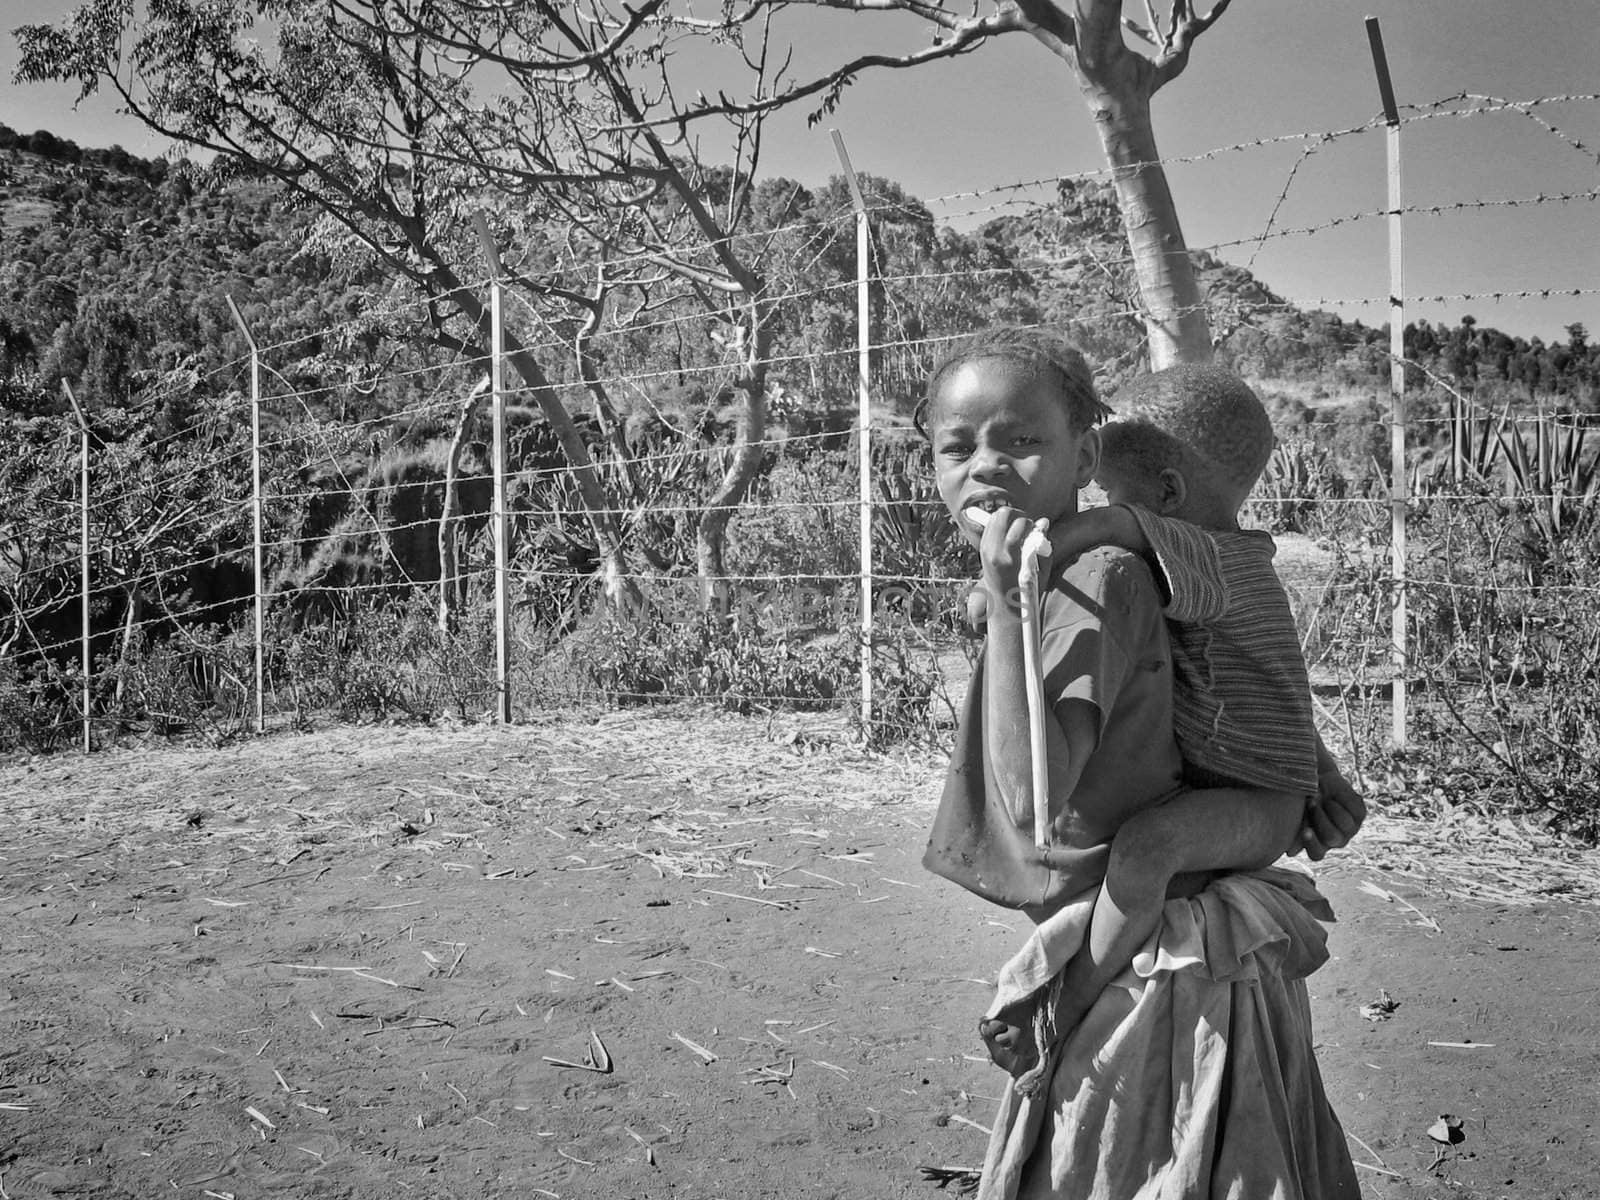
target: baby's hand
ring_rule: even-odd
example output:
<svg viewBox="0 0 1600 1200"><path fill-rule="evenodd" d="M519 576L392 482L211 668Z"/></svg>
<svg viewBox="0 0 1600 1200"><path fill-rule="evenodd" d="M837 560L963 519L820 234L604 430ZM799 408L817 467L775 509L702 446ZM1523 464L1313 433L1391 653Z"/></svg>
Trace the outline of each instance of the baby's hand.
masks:
<svg viewBox="0 0 1600 1200"><path fill-rule="evenodd" d="M1096 522L1105 516L1100 510L1086 510L1053 522L1048 533L1054 556L1062 560L1074 558L1100 545L1121 543L1101 536L1105 531L1097 528Z"/></svg>
<svg viewBox="0 0 1600 1200"><path fill-rule="evenodd" d="M1330 850L1341 848L1349 843L1364 822L1368 809L1363 798L1338 770L1325 770L1319 774L1319 795L1308 805L1305 822L1292 853L1304 852L1310 860L1319 862Z"/></svg>

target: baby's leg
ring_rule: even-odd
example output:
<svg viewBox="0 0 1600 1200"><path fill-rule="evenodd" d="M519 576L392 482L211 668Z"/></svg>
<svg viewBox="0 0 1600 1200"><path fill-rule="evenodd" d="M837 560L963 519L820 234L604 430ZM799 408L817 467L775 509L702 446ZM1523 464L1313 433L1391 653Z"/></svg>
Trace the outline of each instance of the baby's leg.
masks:
<svg viewBox="0 0 1600 1200"><path fill-rule="evenodd" d="M1039 1034L1052 1041L1063 1036L1081 1020L1103 989L1126 968L1160 922L1161 912L1175 878L1186 873L1264 867L1286 851L1300 830L1306 798L1261 789L1231 788L1183 792L1166 804L1135 814L1121 826L1113 840L1107 874L1094 908L1087 940L1050 990L1051 1011L1038 1013L1031 1000L979 1025L993 1060L1014 1076L1025 1076L1039 1064Z"/></svg>
<svg viewBox="0 0 1600 1200"><path fill-rule="evenodd" d="M1106 878L1093 910L1088 940L1064 971L1061 1004L1056 1017L1059 1030L1068 1031L1082 1018L1102 990L1132 962L1133 957L1158 926L1173 878L1191 872L1252 869L1266 866L1287 851L1301 829L1306 798L1264 789L1230 788L1185 792L1163 805L1136 814L1121 826L1114 838Z"/></svg>

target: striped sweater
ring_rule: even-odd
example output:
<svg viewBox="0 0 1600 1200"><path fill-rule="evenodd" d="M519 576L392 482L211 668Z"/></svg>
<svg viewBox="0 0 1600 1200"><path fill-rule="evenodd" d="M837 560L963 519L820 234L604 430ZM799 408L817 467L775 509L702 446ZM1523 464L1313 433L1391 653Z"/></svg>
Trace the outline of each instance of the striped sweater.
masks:
<svg viewBox="0 0 1600 1200"><path fill-rule="evenodd" d="M1164 591L1174 670L1174 728L1185 762L1219 781L1313 795L1317 792L1316 738L1307 673L1297 631L1285 591L1272 565L1276 545L1265 531L1214 531L1127 505L1153 549L1158 582Z"/></svg>

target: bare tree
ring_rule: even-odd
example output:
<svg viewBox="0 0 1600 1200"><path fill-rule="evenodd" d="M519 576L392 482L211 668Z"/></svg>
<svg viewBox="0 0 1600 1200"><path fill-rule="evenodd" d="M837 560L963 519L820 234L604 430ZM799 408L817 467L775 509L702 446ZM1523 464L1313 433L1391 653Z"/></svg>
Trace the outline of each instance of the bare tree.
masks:
<svg viewBox="0 0 1600 1200"><path fill-rule="evenodd" d="M1152 368L1159 369L1177 362L1209 362L1212 356L1212 342L1202 298L1158 151L1150 111L1151 97L1185 69L1194 40L1222 15L1231 0L1217 0L1205 16L1188 0L1172 0L1164 23L1154 0L1146 0L1147 25L1122 19L1122 0L1080 0L1068 10L1048 0L1020 0L1017 7L1033 36L1070 65L1089 106L1116 189L1145 312ZM1123 39L1125 27L1151 47L1150 57L1133 51Z"/></svg>
<svg viewBox="0 0 1600 1200"><path fill-rule="evenodd" d="M578 319L590 327L575 352L511 337L509 360L561 446L592 528L608 595L620 601L630 592L625 503L608 493L581 429L562 400L560 385L576 371L596 402L605 396L582 348L600 320L670 304L693 304L723 335L706 341L705 359L743 399L735 452L698 531L698 565L715 593L727 520L758 467L765 420L770 304L760 261L764 243L740 240L760 154L763 96L788 89L770 55L766 21L702 24L670 17L667 2L520 0L166 0L141 14L123 0L88 0L58 25L21 28L18 81L74 80L86 94L107 85L144 124L235 169L271 178L324 214L324 248L375 267L428 300L433 342L476 359L486 355L489 320L469 217L484 207L505 246L515 288L546 330ZM727 56L757 102L714 113L673 75L676 47L689 36ZM718 119L727 166L714 172L684 128L690 110ZM599 293L590 295L579 280L608 263Z"/></svg>
<svg viewBox="0 0 1600 1200"><path fill-rule="evenodd" d="M728 520L758 467L765 423L773 310L760 241L746 237L766 115L799 102L829 110L861 71L908 68L970 52L998 35L1025 31L1065 61L1087 99L1110 164L1143 301L1152 365L1210 358L1210 330L1151 128L1150 97L1185 68L1194 40L1222 15L1230 0L1217 0L1204 16L1187 0L1172 0L1164 16L1147 0L1147 23L1123 22L1121 0L1004 0L987 13L920 0L750 0L704 20L668 0L299 0L164 0L141 13L124 0L87 0L59 25L21 28L18 80L76 80L85 93L109 85L145 124L228 165L272 178L324 214L326 247L376 266L428 301L434 342L474 358L485 355L489 320L468 210L489 208L521 293L546 329L571 329L559 351L512 338L511 363L562 447L592 531L608 597L630 600L629 526L643 517L607 484L561 395L567 378L585 388L615 452L627 457L591 348L600 327L625 325L630 316L691 303L720 331L705 358L741 399L734 452L697 528L696 564L709 601L723 596L723 546ZM818 76L795 80L771 33L774 15L799 5L856 11L905 10L936 28L934 43L899 55L859 54ZM709 96L683 77L737 79L739 87ZM1149 45L1148 56L1124 43L1125 27ZM718 171L703 156L713 140L724 156ZM706 55L723 55L721 69L707 68ZM677 53L692 38L696 55Z"/></svg>
<svg viewBox="0 0 1600 1200"><path fill-rule="evenodd" d="M1216 0L1203 15L1190 0L1169 0L1163 15L1156 0L1144 0L1144 22L1123 18L1124 0L1003 0L986 13L978 5L943 0L753 0L747 9L729 13L727 24L756 22L769 9L802 4L860 13L902 10L935 27L935 43L900 55L859 55L817 78L774 93L753 104L723 96L690 112L691 119L713 114L750 113L808 100L829 111L839 102L844 88L865 70L907 68L969 52L990 39L1008 33L1027 33L1066 63L1090 109L1118 197L1142 303L1152 366L1158 368L1177 362L1207 362L1212 357L1212 340L1201 294L1157 147L1149 108L1153 94L1183 72L1196 39L1221 17L1232 0ZM1125 31L1139 40L1149 53L1139 53L1124 40Z"/></svg>

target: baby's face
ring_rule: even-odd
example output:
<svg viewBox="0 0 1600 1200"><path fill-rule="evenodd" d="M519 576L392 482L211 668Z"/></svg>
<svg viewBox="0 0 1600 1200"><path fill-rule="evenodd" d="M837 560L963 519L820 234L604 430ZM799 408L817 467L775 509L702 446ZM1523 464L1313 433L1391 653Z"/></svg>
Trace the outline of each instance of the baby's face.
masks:
<svg viewBox="0 0 1600 1200"><path fill-rule="evenodd" d="M1149 471L1119 460L1114 456L1103 455L1093 477L1104 491L1109 504L1136 505L1153 512L1163 512L1165 507L1163 490L1158 479L1152 479Z"/></svg>
<svg viewBox="0 0 1600 1200"><path fill-rule="evenodd" d="M1071 428L1065 402L1054 379L1002 359L978 359L956 367L942 380L930 413L929 427L939 492L964 536L975 545L981 540L982 526L966 514L972 507L992 512L1004 506L1025 517L1057 519L1077 511L1077 490L1088 481L1098 455L1098 439L1092 431L1076 432Z"/></svg>

